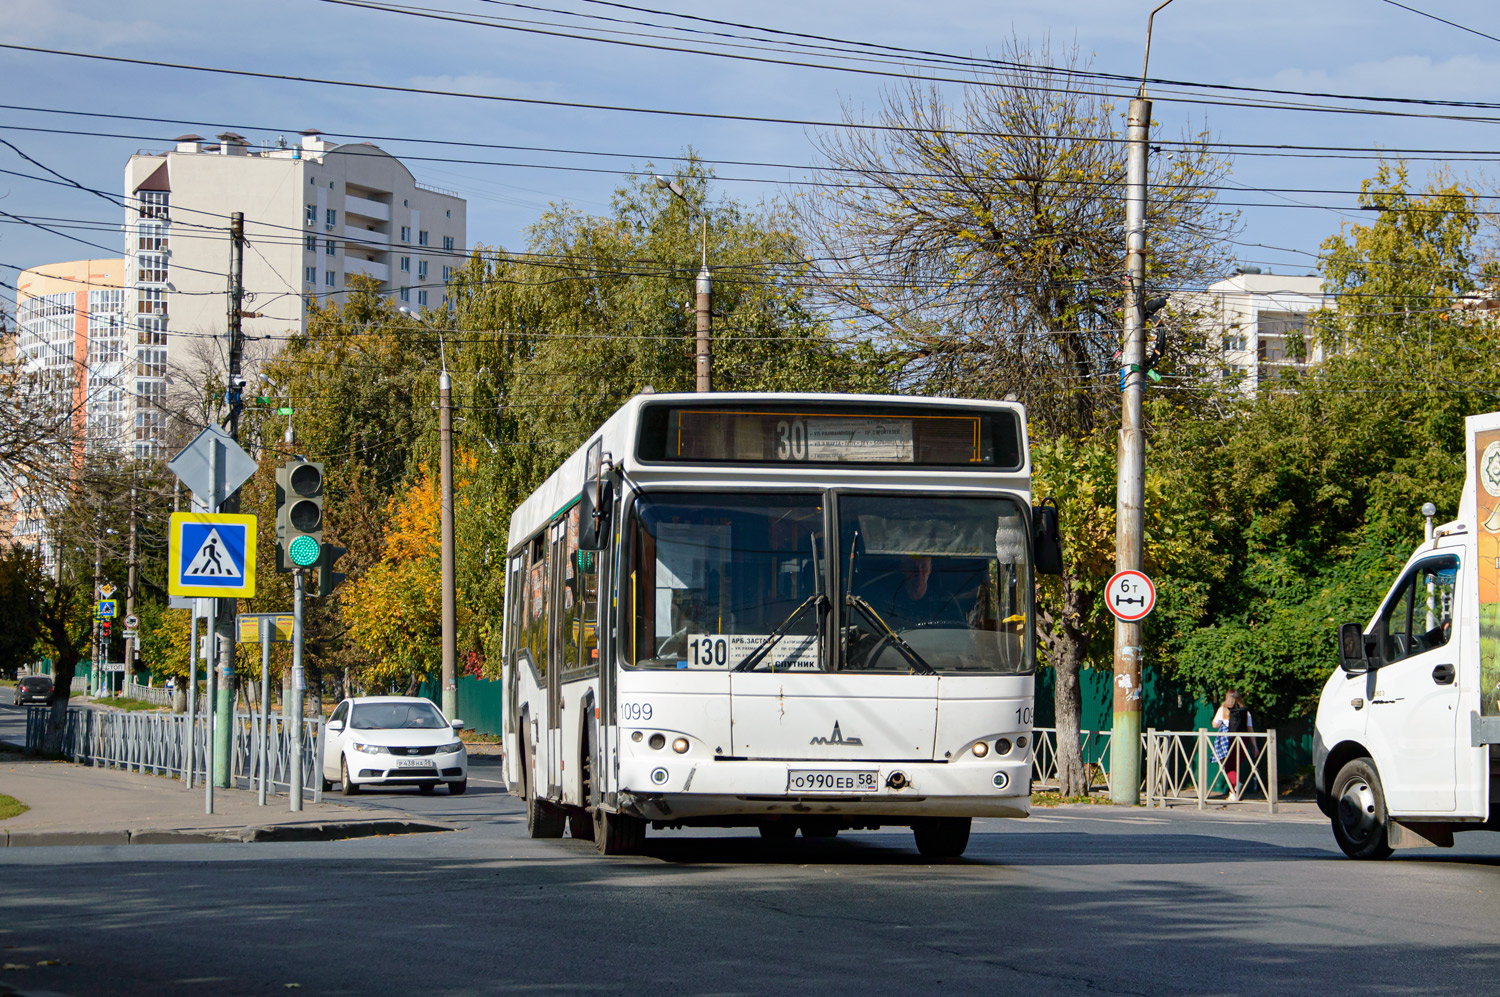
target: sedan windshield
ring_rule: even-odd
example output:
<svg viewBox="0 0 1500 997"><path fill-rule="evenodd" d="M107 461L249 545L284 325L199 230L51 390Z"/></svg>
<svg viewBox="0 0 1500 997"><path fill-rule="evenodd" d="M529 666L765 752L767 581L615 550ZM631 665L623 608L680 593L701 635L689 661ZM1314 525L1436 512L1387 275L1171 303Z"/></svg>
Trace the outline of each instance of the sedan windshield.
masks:
<svg viewBox="0 0 1500 997"><path fill-rule="evenodd" d="M626 622L626 662L638 668L812 670L821 669L820 624L830 605L824 594L823 508L820 497L739 493L655 495L642 498L637 508Z"/></svg>
<svg viewBox="0 0 1500 997"><path fill-rule="evenodd" d="M441 729L447 726L441 714L432 704L424 702L359 703L353 706L350 727L357 730L423 729Z"/></svg>
<svg viewBox="0 0 1500 997"><path fill-rule="evenodd" d="M845 495L839 502L839 548L843 618L841 642L843 668L853 670L1017 673L1031 670L1032 652L1027 530L1019 505L1007 499Z"/></svg>

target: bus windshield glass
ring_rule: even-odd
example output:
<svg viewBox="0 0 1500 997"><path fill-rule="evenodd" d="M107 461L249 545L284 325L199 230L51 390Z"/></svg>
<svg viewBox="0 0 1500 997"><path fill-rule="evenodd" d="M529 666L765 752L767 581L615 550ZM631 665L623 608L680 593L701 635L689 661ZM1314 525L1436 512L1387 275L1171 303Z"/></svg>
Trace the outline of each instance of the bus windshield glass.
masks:
<svg viewBox="0 0 1500 997"><path fill-rule="evenodd" d="M820 496L753 493L653 494L639 499L633 532L633 558L628 575L624 649L626 663L641 668L731 670L747 663L762 670L817 670L823 667L820 632L829 604L824 594L824 511Z"/></svg>
<svg viewBox="0 0 1500 997"><path fill-rule="evenodd" d="M1033 658L1027 530L1020 506L1006 498L843 495L838 504L842 610L841 659L844 670L955 673L1019 673L1031 671Z"/></svg>

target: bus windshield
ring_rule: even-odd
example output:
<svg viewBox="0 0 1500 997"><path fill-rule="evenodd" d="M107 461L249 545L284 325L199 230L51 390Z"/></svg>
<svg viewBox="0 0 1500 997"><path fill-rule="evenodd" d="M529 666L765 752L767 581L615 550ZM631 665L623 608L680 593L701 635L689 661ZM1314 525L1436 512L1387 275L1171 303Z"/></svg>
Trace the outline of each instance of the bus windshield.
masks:
<svg viewBox="0 0 1500 997"><path fill-rule="evenodd" d="M1019 505L1007 499L844 495L839 502L839 547L843 624L840 638L842 667L849 670L1017 673L1031 671L1032 655L1027 529Z"/></svg>
<svg viewBox="0 0 1500 997"><path fill-rule="evenodd" d="M824 587L824 516L821 496L753 493L657 494L639 499L634 534L634 557L627 583L630 596L625 639L625 662L636 667L678 669L734 669L755 654L754 666L778 671L822 669L820 625L828 600L818 598ZM784 635L763 649L769 638L780 630Z"/></svg>

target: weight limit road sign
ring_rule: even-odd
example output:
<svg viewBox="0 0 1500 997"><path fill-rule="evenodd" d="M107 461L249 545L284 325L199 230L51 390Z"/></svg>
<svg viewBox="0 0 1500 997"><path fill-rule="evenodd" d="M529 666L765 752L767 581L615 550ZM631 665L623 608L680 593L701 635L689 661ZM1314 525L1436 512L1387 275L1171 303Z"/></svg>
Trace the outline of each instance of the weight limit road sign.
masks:
<svg viewBox="0 0 1500 997"><path fill-rule="evenodd" d="M1135 622L1144 618L1153 610L1156 599L1156 591L1153 583L1144 573L1134 570L1124 570L1113 575L1106 586L1105 597L1108 609L1117 618L1126 622Z"/></svg>
<svg viewBox="0 0 1500 997"><path fill-rule="evenodd" d="M256 517L251 515L190 513L172 514L170 522L168 591L170 595L191 596L254 597Z"/></svg>

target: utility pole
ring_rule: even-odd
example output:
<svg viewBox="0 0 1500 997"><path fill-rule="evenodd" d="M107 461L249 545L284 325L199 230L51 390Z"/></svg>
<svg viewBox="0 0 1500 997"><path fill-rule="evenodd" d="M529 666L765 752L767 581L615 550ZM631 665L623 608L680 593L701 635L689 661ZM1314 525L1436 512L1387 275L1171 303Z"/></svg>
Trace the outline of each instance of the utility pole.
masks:
<svg viewBox="0 0 1500 997"><path fill-rule="evenodd" d="M126 613L127 619L134 617L136 606L137 584L137 487L132 479L131 492L128 552L128 569L126 595ZM139 637L129 637L125 643L125 665L127 677L133 675L133 667L137 656Z"/></svg>
<svg viewBox="0 0 1500 997"><path fill-rule="evenodd" d="M451 720L456 714L456 580L455 553L451 379L446 367L444 347L444 360L439 382L440 448L441 570L441 696L443 713Z"/></svg>
<svg viewBox="0 0 1500 997"><path fill-rule="evenodd" d="M712 279L706 260L707 223L705 215L700 211L702 231L701 267L696 279L696 324L695 391L700 392L711 392L711 313Z"/></svg>
<svg viewBox="0 0 1500 997"><path fill-rule="evenodd" d="M1144 444L1143 403L1146 360L1146 330L1143 310L1145 283L1145 226L1151 103L1145 90L1154 15L1173 0L1165 0L1149 14L1142 78L1138 96L1129 103L1127 126L1126 245L1126 292L1121 379L1121 425L1117 463L1117 512L1116 571L1143 569ZM1115 619L1114 678L1110 777L1112 801L1119 804L1138 805L1141 768L1143 622Z"/></svg>
<svg viewBox="0 0 1500 997"><path fill-rule="evenodd" d="M100 506L96 516L96 546L93 585L90 607L93 620L91 675L96 696L100 687L100 680L104 678L103 666L102 643L101 623L98 612L94 611L100 598L100 591L102 580L102 542L104 533L102 503L100 496ZM58 555L60 561L60 549Z"/></svg>
<svg viewBox="0 0 1500 997"><path fill-rule="evenodd" d="M215 715L213 784L226 788L230 785L234 692L234 657L237 645L234 631L237 607L237 599L219 599L211 632L219 639L210 641L211 653L209 668L214 666L212 651L217 651L218 671L217 695L213 705ZM227 316L228 344L228 376L226 394L229 409L228 434L237 443L244 388L242 369L243 337L242 325L244 241L244 216L242 212L233 212L230 221L230 261ZM236 513L240 510L237 490L233 495L227 496L214 512Z"/></svg>
<svg viewBox="0 0 1500 997"><path fill-rule="evenodd" d="M290 767L288 779L289 787L289 808L291 812L303 811L303 697L305 686L304 668L302 659L305 582L306 569L293 568L294 599L293 613L292 676L292 700Z"/></svg>

